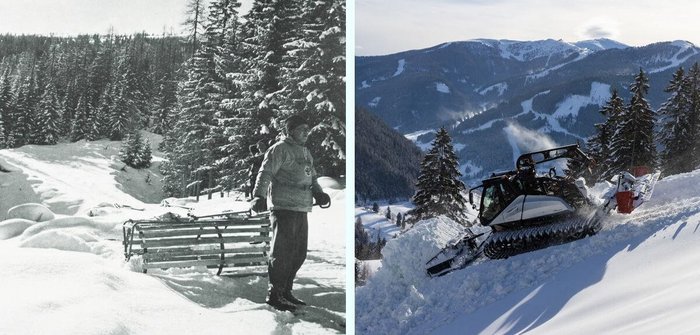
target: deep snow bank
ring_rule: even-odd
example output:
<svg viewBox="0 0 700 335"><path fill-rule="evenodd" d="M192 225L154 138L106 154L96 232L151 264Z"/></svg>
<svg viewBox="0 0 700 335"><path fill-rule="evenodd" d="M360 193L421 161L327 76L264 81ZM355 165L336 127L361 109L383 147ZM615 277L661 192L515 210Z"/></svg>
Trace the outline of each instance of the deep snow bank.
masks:
<svg viewBox="0 0 700 335"><path fill-rule="evenodd" d="M124 168L114 157L119 147L119 142L100 141L80 142L50 146L30 146L9 150L0 150L0 281L0 334L271 334L336 334L345 332L345 193L343 181L324 177L319 181L332 198L331 208L322 210L316 207L309 217L309 254L294 283L295 295L311 304L301 316L278 311L265 304L268 279L260 276L230 278L214 276L207 268L155 269L144 275L136 265L138 257L132 257L133 262L125 262L122 241L122 224L129 219L147 219L162 216L204 215L229 211L247 211L250 206L239 193L233 192L221 198L217 193L212 200L207 197L163 200L157 178L147 180L150 172ZM31 210L7 221L8 208L26 203L43 204L22 207Z"/></svg>
<svg viewBox="0 0 700 335"><path fill-rule="evenodd" d="M344 189L325 189L333 200L331 208L323 210L316 208L309 216L309 251L307 260L300 270L294 284L296 295L311 304L306 313L299 316L275 310L264 303L268 280L259 276L228 278L215 276L207 268L155 269L144 275L137 265L139 257L132 257L132 262L125 262L122 243L122 223L128 219L151 218L164 215L184 217L188 213L187 206L197 215L249 209L249 203L236 200L238 195L196 202L191 199L170 199L162 205L144 204L142 210L102 203L88 212L94 216L73 216L59 215L53 220L39 222L16 218L0 222L0 277L2 281L0 288L0 314L14 317L0 321L0 334L216 334L227 333L330 334L345 333L345 268ZM92 199L98 199L100 194L91 194ZM342 184L328 181L331 186Z"/></svg>
<svg viewBox="0 0 700 335"><path fill-rule="evenodd" d="M602 231L595 236L574 242L512 257L505 260L486 260L440 278L430 279L425 275L424 264L447 240L441 233L457 229L454 223L446 220L422 222L412 231L387 244L381 269L365 285L356 290L357 334L389 334L460 333L468 334L517 333L542 329L542 333L572 333L574 324L560 321L576 319L576 324L586 324L577 332L586 333L616 329L623 333L654 333L644 326L644 317L654 313L666 315L671 301L661 298L643 311L633 308L621 308L610 300L601 301L598 296L585 293L594 290L607 293L606 284L624 288L626 271L632 272L636 282L627 284L624 301L635 306L645 305L650 293L669 290L669 284L676 284L674 292L685 290L688 282L700 280L700 272L684 270L683 265L700 258L687 253L698 248L689 246L698 244L700 220L700 188L690 186L700 184L700 171L669 177L658 182L653 198L630 215L613 214L608 218ZM677 255L673 265L660 268L678 272L668 276L689 279L685 281L656 281L653 270L641 268L639 264L649 266L655 262L668 265L667 253ZM695 328L690 320L677 325L664 320L669 329L688 331ZM699 309L682 302L677 308L682 311ZM700 290L690 289L688 294L699 302ZM633 289L637 283L644 283L644 290ZM587 301L569 308L572 301ZM660 248L669 249L660 253ZM609 268L616 263L616 269Z"/></svg>
<svg viewBox="0 0 700 335"><path fill-rule="evenodd" d="M158 278L121 270L102 258L91 254L44 249L24 248L9 250L0 247L0 275L3 279L0 291L3 300L11 303L0 303L0 314L9 318L0 323L0 333L5 334L218 334L230 332L245 334L274 332L278 322L276 315L263 309L248 311L247 317L236 317L235 310L245 308L245 303L228 305L212 309L205 309L176 294ZM231 327L235 319L235 328Z"/></svg>

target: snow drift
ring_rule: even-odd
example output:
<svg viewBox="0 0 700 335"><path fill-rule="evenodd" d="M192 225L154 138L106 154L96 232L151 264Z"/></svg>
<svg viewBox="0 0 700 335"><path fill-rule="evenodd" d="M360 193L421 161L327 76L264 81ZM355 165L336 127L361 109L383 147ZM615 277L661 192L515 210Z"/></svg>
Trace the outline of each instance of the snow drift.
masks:
<svg viewBox="0 0 700 335"><path fill-rule="evenodd" d="M10 171L0 173L0 294L0 334L216 334L229 333L252 334L336 334L345 332L345 232L344 227L345 199L344 182L324 177L321 184L333 200L331 207L325 210L315 209L309 216L309 250L307 260L300 270L294 285L296 295L311 304L302 315L276 311L264 303L268 280L259 276L232 278L214 276L207 268L155 269L144 275L137 266L138 257L132 258L133 262L125 262L122 241L122 223L129 219L145 219L165 215L186 216L189 211L198 215L249 209L248 205L236 191L225 197L204 198L163 199L157 177L146 183L144 176L156 172L157 167L151 170L122 169L115 157L120 143L104 141L64 143L53 146L25 146L17 149L0 150L0 169ZM154 159L158 161L160 153L154 150ZM7 216L8 209L20 205Z"/></svg>
<svg viewBox="0 0 700 335"><path fill-rule="evenodd" d="M658 182L651 200L630 215L612 214L599 234L582 240L500 260L485 260L443 277L428 279L423 264L448 241L445 233L459 230L459 224L441 218L421 222L413 230L387 243L382 266L366 285L356 290L357 334L517 334L522 333L545 334L580 334L603 333L628 334L695 333L700 327L691 315L700 313L700 285L700 268L693 265L700 261L700 189L692 186L700 183L700 170L668 177Z"/></svg>

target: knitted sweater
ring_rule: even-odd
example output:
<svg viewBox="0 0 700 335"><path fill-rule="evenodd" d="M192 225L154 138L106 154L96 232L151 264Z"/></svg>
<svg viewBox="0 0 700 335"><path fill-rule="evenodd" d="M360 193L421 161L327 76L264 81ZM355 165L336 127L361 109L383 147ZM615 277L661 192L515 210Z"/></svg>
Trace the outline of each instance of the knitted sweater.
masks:
<svg viewBox="0 0 700 335"><path fill-rule="evenodd" d="M260 197L267 198L269 210L289 210L310 213L313 201L312 194L323 192L316 180L317 175L313 165L313 161L309 149L297 143L292 138L288 137L269 148L265 156L260 169L258 173L253 194Z"/></svg>

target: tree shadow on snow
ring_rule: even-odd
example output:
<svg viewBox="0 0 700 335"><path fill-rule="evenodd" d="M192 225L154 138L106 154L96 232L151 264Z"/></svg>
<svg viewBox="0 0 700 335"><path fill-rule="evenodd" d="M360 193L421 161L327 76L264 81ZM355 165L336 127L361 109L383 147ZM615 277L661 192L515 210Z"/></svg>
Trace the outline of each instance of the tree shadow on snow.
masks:
<svg viewBox="0 0 700 335"><path fill-rule="evenodd" d="M205 308L221 308L234 302L238 299L244 299L253 303L252 308L250 304L244 304L240 308L233 307L230 312L248 311L252 309L273 309L265 304L268 285L268 279L263 276L221 277L206 273L194 273L166 274L155 273L150 275L158 278L172 290L191 301ZM294 293L296 297L307 302L309 305L303 308L300 314L288 322L293 323L302 321L319 324L326 328L331 328L345 333L345 290L341 288L325 286L310 278L296 278Z"/></svg>
<svg viewBox="0 0 700 335"><path fill-rule="evenodd" d="M307 277L305 278L298 278L295 282L294 296L308 303L308 306L303 308L303 313L299 315L299 320L293 322L305 321L320 324L325 328L331 328L345 333L345 292L344 288L334 287L323 285L312 279Z"/></svg>
<svg viewBox="0 0 700 335"><path fill-rule="evenodd" d="M0 174L0 221L4 220L8 210L15 206L30 203L43 203L48 206L51 211L57 214L74 215L82 203L80 200L70 201L55 201L47 204L43 202L42 196L35 191L35 186L40 185L41 181L33 179L20 168L13 168L8 172L4 172ZM44 192L55 192L55 190L47 190Z"/></svg>
<svg viewBox="0 0 700 335"><path fill-rule="evenodd" d="M220 308L232 303L237 299L245 299L257 303L264 304L266 295L268 279L260 276L229 277L217 276L211 273L197 272L196 273L166 274L151 274L165 283L168 287L189 300L205 308Z"/></svg>

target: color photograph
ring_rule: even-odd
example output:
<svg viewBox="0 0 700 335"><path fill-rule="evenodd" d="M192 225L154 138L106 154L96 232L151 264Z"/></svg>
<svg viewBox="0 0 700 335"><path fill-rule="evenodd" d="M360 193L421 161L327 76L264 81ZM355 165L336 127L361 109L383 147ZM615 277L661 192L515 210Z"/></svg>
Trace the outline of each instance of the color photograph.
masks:
<svg viewBox="0 0 700 335"><path fill-rule="evenodd" d="M465 1L357 0L355 11L355 314L357 334L688 334L700 331L693 315L700 313L698 279L700 211L700 136L700 32L694 15L700 7L692 1L655 2L591 1Z"/></svg>

